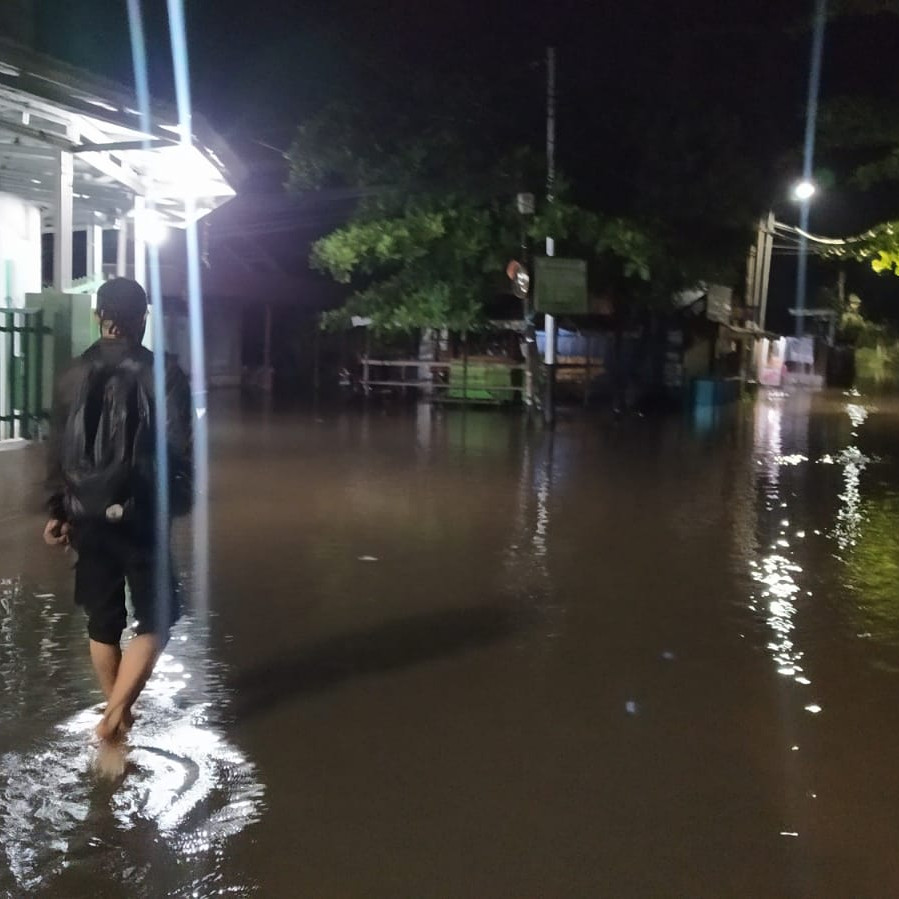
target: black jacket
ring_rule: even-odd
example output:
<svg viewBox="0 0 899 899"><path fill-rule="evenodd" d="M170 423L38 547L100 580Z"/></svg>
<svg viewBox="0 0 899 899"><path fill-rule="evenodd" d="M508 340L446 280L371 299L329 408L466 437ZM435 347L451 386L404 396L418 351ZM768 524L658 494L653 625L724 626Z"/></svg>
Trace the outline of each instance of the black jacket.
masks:
<svg viewBox="0 0 899 899"><path fill-rule="evenodd" d="M62 467L62 443L71 408L80 393L83 381L97 363L114 368L127 354L136 354L142 363L152 370L153 354L144 347L137 347L123 339L101 338L72 363L56 383L51 420L47 464L47 508L51 518L64 520L64 481ZM170 357L166 358L166 390L167 428L170 472L191 471L192 464L193 406L188 377Z"/></svg>

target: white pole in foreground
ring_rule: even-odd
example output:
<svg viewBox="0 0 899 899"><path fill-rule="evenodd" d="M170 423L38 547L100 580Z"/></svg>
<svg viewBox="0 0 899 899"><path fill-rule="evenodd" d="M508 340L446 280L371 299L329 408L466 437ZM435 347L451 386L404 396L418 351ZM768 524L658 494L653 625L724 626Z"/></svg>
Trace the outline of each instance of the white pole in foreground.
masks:
<svg viewBox="0 0 899 899"><path fill-rule="evenodd" d="M149 247L149 276L150 318L148 331L151 336L148 346L155 349L153 363L153 378L155 399L154 430L156 442L157 511L156 520L156 541L159 548L168 548L170 540L169 454L167 440L167 417L164 323L158 248L154 242ZM140 0L128 0L128 12L135 82L142 130L147 134L151 133L152 120L145 36L141 14ZM146 235L145 211L154 209L152 199L136 196L135 215L135 279L139 270L138 252L143 263L146 257L143 245ZM171 587L171 561L167 550L156 553L154 577L157 596L164 596ZM166 603L157 603L157 627L160 634L168 628ZM144 143L145 150L151 147L147 138ZM141 239L138 241L138 222L139 218Z"/></svg>
<svg viewBox="0 0 899 899"><path fill-rule="evenodd" d="M193 516L194 530L194 585L195 609L201 630L206 631L209 589L208 502L209 473L208 455L207 392L199 243L196 222L196 198L192 184L185 186L184 205L186 223L188 308L190 329L192 395L196 413L194 433L194 463L195 503ZM181 147L187 150L193 149L192 112L184 0L167 0L167 4Z"/></svg>

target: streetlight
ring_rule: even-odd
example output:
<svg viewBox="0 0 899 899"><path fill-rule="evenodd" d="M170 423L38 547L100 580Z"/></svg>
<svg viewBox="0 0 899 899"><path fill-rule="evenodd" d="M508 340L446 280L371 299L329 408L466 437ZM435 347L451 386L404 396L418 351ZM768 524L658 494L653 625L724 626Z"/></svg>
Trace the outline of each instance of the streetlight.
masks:
<svg viewBox="0 0 899 899"><path fill-rule="evenodd" d="M757 244L754 257L750 256L750 264L753 268L752 278L754 303L759 309L759 327L764 331L766 324L767 303L773 247L774 231L777 221L773 210L759 222ZM800 231L807 231L809 216L810 202L818 194L818 186L811 178L803 177L794 183L790 191L790 197L801 206ZM807 239L800 234L798 259L796 309L800 312L796 321L797 335L804 331L804 319L801 313L804 312L807 275Z"/></svg>
<svg viewBox="0 0 899 899"><path fill-rule="evenodd" d="M817 191L817 187L814 182L809 179L805 178L796 183L793 188L792 193L793 199L799 202L805 203L813 198Z"/></svg>
<svg viewBox="0 0 899 899"><path fill-rule="evenodd" d="M794 185L792 193L794 199L800 203L800 228L799 253L797 263L796 312L795 333L797 337L803 336L805 329L804 315L806 306L808 254L808 245L805 233L809 229L810 207L810 202L817 192L817 188L814 182L808 177L804 177Z"/></svg>

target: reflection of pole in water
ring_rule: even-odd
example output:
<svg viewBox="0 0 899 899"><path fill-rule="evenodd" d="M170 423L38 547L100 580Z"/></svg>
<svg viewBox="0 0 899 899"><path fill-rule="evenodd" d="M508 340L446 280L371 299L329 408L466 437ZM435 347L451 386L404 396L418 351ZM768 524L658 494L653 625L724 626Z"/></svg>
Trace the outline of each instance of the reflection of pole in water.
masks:
<svg viewBox="0 0 899 899"><path fill-rule="evenodd" d="M553 438L550 434L548 442L547 456L541 471L537 477L536 499L537 505L536 523L532 540L532 544L535 558L544 561L544 567L547 554L547 542L550 512L549 514L549 506L551 491L553 444Z"/></svg>
<svg viewBox="0 0 899 899"><path fill-rule="evenodd" d="M749 561L750 576L756 585L749 607L764 620L770 632L766 647L776 666L782 687L778 690L783 760L784 801L781 837L802 837L807 811L805 803L805 776L798 739L797 701L803 704L805 713L815 714L822 709L807 697L797 697L796 686L805 691L811 684L803 668L804 653L797 643L797 624L801 588L799 577L803 571L792 550L787 486L782 469L810 463L808 457L798 450L807 450L810 398L804 394L798 398L798 406L791 402L786 407L783 395L762 394L755 408L755 435L753 478L763 508L759 510L758 557Z"/></svg>
<svg viewBox="0 0 899 899"><path fill-rule="evenodd" d="M845 448L837 459L843 467L843 491L838 497L840 504L837 513L833 535L841 552L845 553L857 544L862 522L860 485L862 473L868 464L869 460L857 445L858 429L868 417L868 410L862 405L850 402L845 408L851 422L850 444Z"/></svg>
<svg viewBox="0 0 899 899"><path fill-rule="evenodd" d="M777 665L779 674L806 686L809 682L800 663L804 654L795 644L794 637L797 597L801 589L795 577L803 569L796 563L790 550L788 508L780 490L781 468L809 461L805 456L792 453L785 454L782 440L784 407L782 401L765 398L756 406L756 453L763 455L765 511L765 517L774 521L764 521L760 538L759 559L750 561L751 576L759 586L759 596L751 607L764 617L773 634L767 647Z"/></svg>
<svg viewBox="0 0 899 899"><path fill-rule="evenodd" d="M418 402L416 409L416 442L419 449L427 456L431 448L432 438L433 404L430 402Z"/></svg>
<svg viewBox="0 0 899 899"><path fill-rule="evenodd" d="M208 487L209 483L208 450L207 396L200 273L200 259L196 225L196 200L189 187L184 193L187 249L187 278L191 357L191 382L196 415L194 434L194 470L196 499L194 510L194 592L197 613L203 629L208 609ZM183 0L167 0L169 23L181 146L190 150L193 144L192 117L188 57Z"/></svg>
<svg viewBox="0 0 899 899"><path fill-rule="evenodd" d="M533 453L532 441L526 437L521 455L516 522L512 539L506 551L506 572L515 595L525 596L537 618L542 637L557 638L562 628L556 619L561 610L555 603L548 556L552 497L554 435L546 431L543 444L546 454Z"/></svg>

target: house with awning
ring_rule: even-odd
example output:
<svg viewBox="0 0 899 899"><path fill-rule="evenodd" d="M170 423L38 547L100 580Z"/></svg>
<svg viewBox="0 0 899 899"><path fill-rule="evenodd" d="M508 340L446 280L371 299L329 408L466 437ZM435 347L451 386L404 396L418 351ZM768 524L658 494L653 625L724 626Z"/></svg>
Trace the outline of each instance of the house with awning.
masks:
<svg viewBox="0 0 899 899"><path fill-rule="evenodd" d="M133 90L50 58L14 42L0 39L0 348L0 440L33 436L49 401L49 387L56 364L82 350L91 339L91 297L105 278L125 274L146 285L148 244L167 236L173 244L191 221L200 220L232 198L246 173L241 162L199 113L191 116L189 140L184 140L175 110L169 105L153 102L150 128L143 129Z"/></svg>

